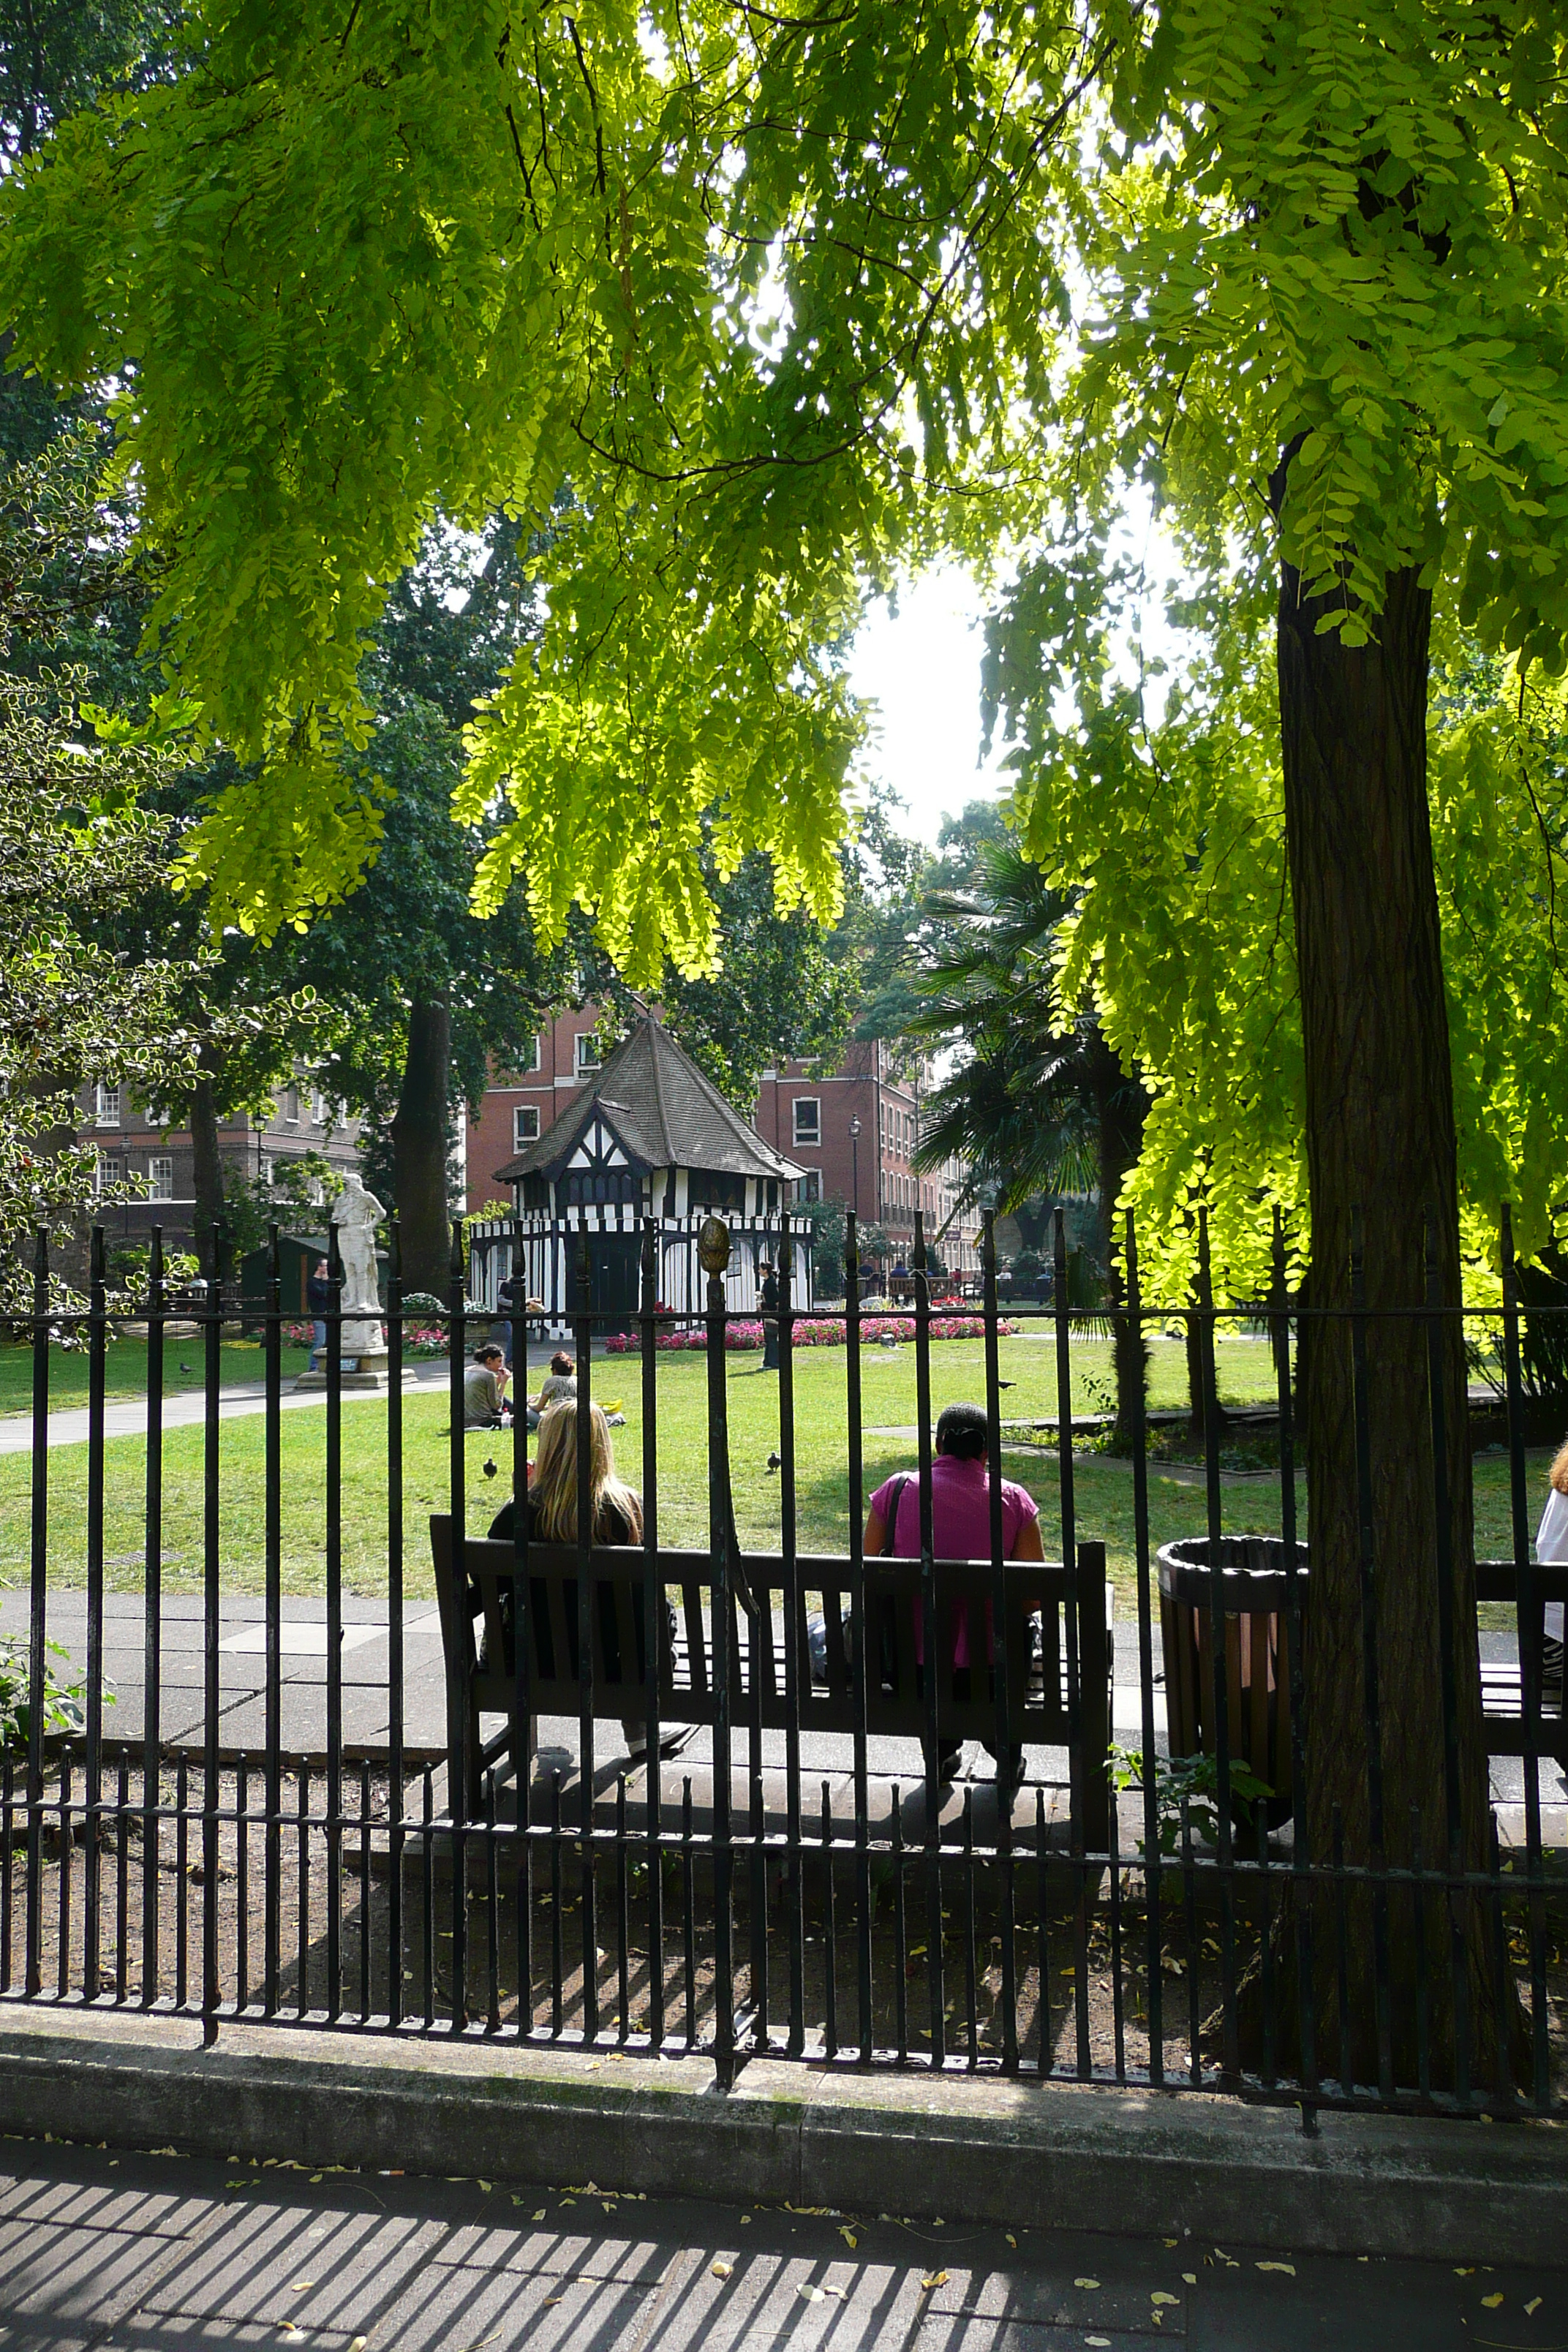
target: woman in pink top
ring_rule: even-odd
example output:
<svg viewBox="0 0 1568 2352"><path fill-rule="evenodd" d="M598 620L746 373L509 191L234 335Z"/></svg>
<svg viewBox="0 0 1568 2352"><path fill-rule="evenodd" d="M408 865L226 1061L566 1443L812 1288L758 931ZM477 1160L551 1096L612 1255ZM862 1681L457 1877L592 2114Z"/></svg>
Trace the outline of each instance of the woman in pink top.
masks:
<svg viewBox="0 0 1568 2352"><path fill-rule="evenodd" d="M933 1556L938 1559L985 1560L991 1557L991 1492L986 1459L988 1426L985 1410L976 1403L946 1406L938 1420L931 1477ZM871 1497L865 1531L864 1556L920 1557L920 1492L918 1476L902 1474L883 1483ZM1026 1560L1043 1560L1037 1507L1024 1486L1002 1481L1003 1557ZM966 1674L971 1664L967 1609L959 1604L953 1611L952 1656L955 1668ZM963 1743L949 1743L938 1749L942 1778L950 1780L957 1770ZM917 1662L922 1658L922 1632L917 1602L915 1642ZM1016 1783L1021 1774L1022 1748L1015 1749L1011 1780ZM987 1607L987 1651L993 1654L990 1603ZM889 1541L889 1517L896 1508L896 1517Z"/></svg>

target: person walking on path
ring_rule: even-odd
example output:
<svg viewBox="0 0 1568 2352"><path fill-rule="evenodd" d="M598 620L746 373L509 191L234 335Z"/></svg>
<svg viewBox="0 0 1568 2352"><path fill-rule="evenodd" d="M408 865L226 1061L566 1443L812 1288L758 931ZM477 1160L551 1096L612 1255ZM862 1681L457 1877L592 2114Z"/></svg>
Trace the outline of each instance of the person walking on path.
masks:
<svg viewBox="0 0 1568 2352"><path fill-rule="evenodd" d="M768 1260L759 1260L759 1274L761 1277L760 1298L763 1334L763 1370L777 1370L779 1362L779 1329L780 1289L776 1274Z"/></svg>
<svg viewBox="0 0 1568 2352"><path fill-rule="evenodd" d="M312 1350L310 1370L317 1370L325 1352L327 1341L326 1317L335 1303L327 1258L318 1260L307 1284L307 1298L312 1320Z"/></svg>

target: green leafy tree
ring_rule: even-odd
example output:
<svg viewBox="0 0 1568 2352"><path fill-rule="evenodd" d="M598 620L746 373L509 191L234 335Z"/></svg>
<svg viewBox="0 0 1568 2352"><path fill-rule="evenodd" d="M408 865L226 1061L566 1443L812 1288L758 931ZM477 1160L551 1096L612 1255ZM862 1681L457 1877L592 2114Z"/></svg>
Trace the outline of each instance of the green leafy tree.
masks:
<svg viewBox="0 0 1568 2352"><path fill-rule="evenodd" d="M726 5L426 18L374 0L329 30L311 9L208 0L183 79L72 119L7 184L4 295L27 359L63 382L120 381L146 541L159 555L157 630L247 772L191 845L219 914L267 930L348 887L377 835L380 803L353 762L372 725L359 670L387 592L437 509L468 522L507 504L540 526L568 479L577 503L540 562L549 623L474 725L465 811L516 796L479 878L482 895L522 877L538 938L552 946L577 901L634 982L712 968L718 929L701 870L704 812L718 809L723 871L754 850L773 860L784 907L837 898L837 793L856 725L836 658L865 582L943 539L982 555L1149 484L1191 544L1221 636L1273 609L1289 921L1298 973L1313 1295L1344 1302L1352 1211L1363 1213L1373 1308L1408 1307L1420 1287L1414 1213L1427 1208L1443 1295L1460 1295L1458 1149L1426 741L1433 598L1449 599L1486 649L1558 667L1568 630L1563 163L1555 131L1568 29L1536 0L1436 9L1433 0L1094 0L1086 7L954 0L914 12L863 0L806 22ZM1415 1333L1379 1314L1371 1388L1381 1525L1379 1633L1399 1717L1384 1753L1385 1851L1400 1860L1414 1810L1430 1853L1447 1838L1425 1355ZM1315 1850L1338 1807L1352 1859L1370 1853L1349 1363L1325 1338L1309 1395L1315 1633L1308 1664ZM1094 583L1042 557L1009 600L1007 708L1072 659ZM1452 1491L1460 1703L1458 1859L1485 1861L1487 1789L1470 1601L1468 1480ZM1480 1922L1469 1923L1467 1998L1483 2071L1501 2030ZM1522 1222L1544 1233L1543 1180L1510 1164ZM1462 1423L1465 1362L1456 1337L1444 1354L1445 1401ZM1046 854L1040 794L1020 775L1026 848ZM1454 2048L1448 1977L1433 1984L1434 2049ZM1368 1979L1371 1925L1355 1906L1352 1965Z"/></svg>
<svg viewBox="0 0 1568 2352"><path fill-rule="evenodd" d="M1100 1258L1110 1273L1118 1434L1124 1439L1145 1380L1146 1350L1142 1333L1126 1315L1110 1217L1139 1154L1147 1098L1139 1076L1123 1066L1090 1003L1064 996L1060 985L1061 934L1071 903L1005 835L974 844L968 858L969 889L937 888L924 900L925 925L910 950L914 1006L904 1017L903 1034L953 1058L924 1102L916 1167L931 1171L955 1155L971 1162L975 1188L994 1192L1000 1209L1013 1210L1041 1193L1099 1192Z"/></svg>
<svg viewBox="0 0 1568 2352"><path fill-rule="evenodd" d="M28 574L34 559L82 561L95 517L77 448L64 443L0 478L0 1310L31 1311L31 1239L42 1228L52 1239L58 1273L82 1281L82 1225L102 1201L123 1195L100 1190L97 1150L79 1139L80 1092L99 1083L145 1092L188 1078L197 1042L181 1017L184 971L168 959L129 964L101 941L104 919L154 884L167 853L167 828L145 804L169 758L153 740L89 744L77 739L59 689L12 673L5 666L22 632L47 638L52 617ZM57 1282L51 1297L64 1307L79 1301Z"/></svg>

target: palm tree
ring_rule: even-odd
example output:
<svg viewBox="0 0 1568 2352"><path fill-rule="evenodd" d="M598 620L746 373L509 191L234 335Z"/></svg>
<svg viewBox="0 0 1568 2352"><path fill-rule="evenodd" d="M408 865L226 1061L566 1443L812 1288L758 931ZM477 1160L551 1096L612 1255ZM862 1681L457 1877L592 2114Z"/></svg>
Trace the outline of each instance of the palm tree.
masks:
<svg viewBox="0 0 1568 2352"><path fill-rule="evenodd" d="M971 1162L973 1191L991 1190L1005 1211L1040 1192L1099 1192L1100 1255L1108 1271L1117 1398L1117 1434L1125 1437L1146 1376L1147 1350L1141 1334L1119 1309L1125 1294L1112 1223L1116 1200L1140 1150L1149 1097L1107 1041L1096 1012L1063 1006L1058 980L1060 927L1073 905L1008 838L979 845L977 879L970 890L939 890L927 898L914 950L920 1009L905 1018L902 1034L929 1045L957 1047L957 1059L926 1098L917 1167L931 1171L954 1155Z"/></svg>

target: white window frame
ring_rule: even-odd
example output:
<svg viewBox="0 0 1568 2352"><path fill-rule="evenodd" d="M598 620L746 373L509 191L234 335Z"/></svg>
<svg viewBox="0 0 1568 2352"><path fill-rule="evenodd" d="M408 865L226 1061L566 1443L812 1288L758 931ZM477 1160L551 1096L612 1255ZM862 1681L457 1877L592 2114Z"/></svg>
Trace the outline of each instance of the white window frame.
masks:
<svg viewBox="0 0 1568 2352"><path fill-rule="evenodd" d="M94 1086L94 1122L98 1128L117 1129L121 1126L121 1089L118 1083L112 1084L99 1080Z"/></svg>
<svg viewBox="0 0 1568 2352"><path fill-rule="evenodd" d="M822 1139L821 1101L819 1097L798 1097L794 1098L792 1108L792 1133L795 1145L820 1149ZM803 1125L802 1112L809 1113L809 1120Z"/></svg>
<svg viewBox="0 0 1568 2352"><path fill-rule="evenodd" d="M148 1165L148 1197L152 1202L171 1202L174 1200L174 1159L171 1154L150 1155Z"/></svg>
<svg viewBox="0 0 1568 2352"><path fill-rule="evenodd" d="M100 1194L109 1187L122 1182L124 1178L124 1164L122 1155L118 1152L106 1152L100 1148L97 1153L94 1184L95 1192Z"/></svg>
<svg viewBox="0 0 1568 2352"><path fill-rule="evenodd" d="M540 1072L542 1068L542 1034L535 1032L531 1039L531 1056L519 1062L515 1066L524 1074Z"/></svg>
<svg viewBox="0 0 1568 2352"><path fill-rule="evenodd" d="M299 1126L300 1117L300 1090L297 1082L292 1082L283 1090L283 1116L285 1125Z"/></svg>
<svg viewBox="0 0 1568 2352"><path fill-rule="evenodd" d="M597 1072L603 1066L603 1059L599 1051L595 1033L590 1032L576 1033L574 1050L574 1065L578 1076Z"/></svg>
<svg viewBox="0 0 1568 2352"><path fill-rule="evenodd" d="M542 1131L541 1111L538 1106L533 1104L513 1105L512 1119L513 1136L513 1150L520 1152L537 1140ZM523 1131L523 1121L532 1120L532 1132L526 1135Z"/></svg>

